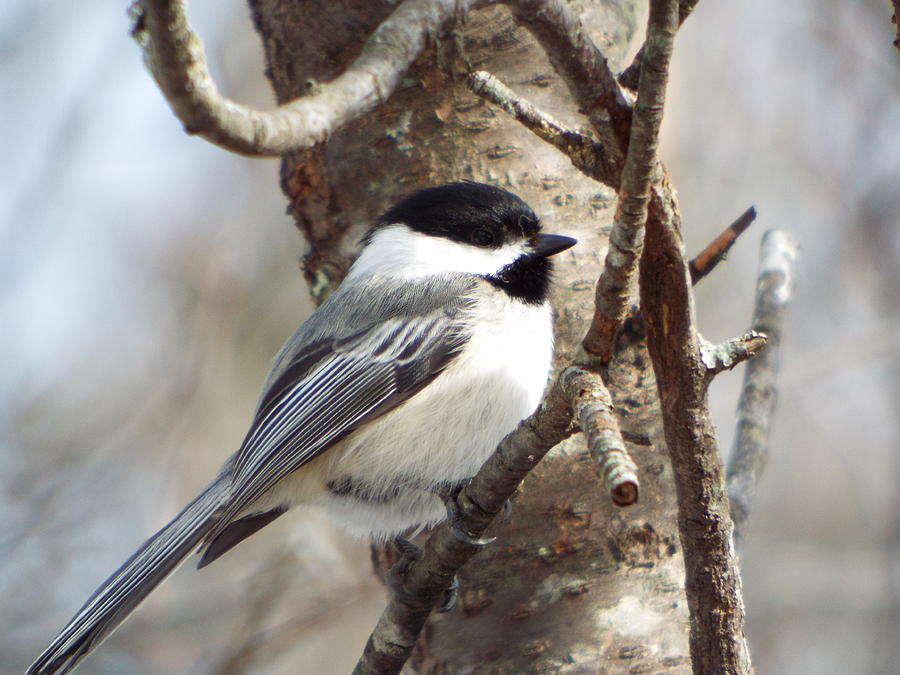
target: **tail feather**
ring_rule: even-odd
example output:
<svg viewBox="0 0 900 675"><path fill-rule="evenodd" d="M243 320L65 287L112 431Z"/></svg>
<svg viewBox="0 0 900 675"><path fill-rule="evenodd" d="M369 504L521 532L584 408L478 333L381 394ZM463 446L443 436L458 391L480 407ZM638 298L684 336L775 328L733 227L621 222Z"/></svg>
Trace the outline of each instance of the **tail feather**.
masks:
<svg viewBox="0 0 900 675"><path fill-rule="evenodd" d="M189 504L169 523L149 539L114 573L104 582L27 671L25 675L40 675L68 672L115 630L152 590L168 576L202 541L215 525L214 513L222 504L223 491L220 478Z"/></svg>

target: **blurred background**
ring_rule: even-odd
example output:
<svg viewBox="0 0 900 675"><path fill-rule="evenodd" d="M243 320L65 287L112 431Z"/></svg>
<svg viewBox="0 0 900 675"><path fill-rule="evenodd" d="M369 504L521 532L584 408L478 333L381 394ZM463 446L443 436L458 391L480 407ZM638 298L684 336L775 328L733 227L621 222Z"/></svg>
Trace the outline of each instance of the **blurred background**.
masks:
<svg viewBox="0 0 900 675"><path fill-rule="evenodd" d="M305 246L286 215L276 160L243 159L184 134L142 64L121 3L100 0L66 3L9 0L0 7L0 351L0 506L4 515L0 543L0 672L20 672L101 580L202 486L242 439L272 355L310 307L298 263ZM680 193L689 252L695 253L748 206L755 203L760 218L697 293L701 329L714 342L742 333L750 321L760 235L768 228L786 228L801 244L796 293L789 313L769 466L760 486L742 561L752 655L761 673L895 673L900 660L900 468L897 433L900 226L900 54L894 48L888 0L747 2L701 2L677 40L661 154ZM303 511L275 523L201 574L186 564L82 668L93 673L242 672L349 672L383 604L383 591L371 574L368 547L335 530L317 512ZM262 108L272 105L260 47L243 2L192 3L191 19L205 41L214 75L227 95ZM711 398L724 449L730 448L741 373L718 377ZM283 579L277 596L260 579Z"/></svg>

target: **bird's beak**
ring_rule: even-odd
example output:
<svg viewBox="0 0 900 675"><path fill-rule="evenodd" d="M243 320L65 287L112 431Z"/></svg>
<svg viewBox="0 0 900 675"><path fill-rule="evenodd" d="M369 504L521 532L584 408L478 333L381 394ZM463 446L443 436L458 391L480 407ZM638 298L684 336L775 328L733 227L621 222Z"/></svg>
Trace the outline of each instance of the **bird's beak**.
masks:
<svg viewBox="0 0 900 675"><path fill-rule="evenodd" d="M537 243L534 249L534 254L543 257L548 257L556 254L568 249L576 244L577 240L567 236L551 234L539 234L537 237Z"/></svg>

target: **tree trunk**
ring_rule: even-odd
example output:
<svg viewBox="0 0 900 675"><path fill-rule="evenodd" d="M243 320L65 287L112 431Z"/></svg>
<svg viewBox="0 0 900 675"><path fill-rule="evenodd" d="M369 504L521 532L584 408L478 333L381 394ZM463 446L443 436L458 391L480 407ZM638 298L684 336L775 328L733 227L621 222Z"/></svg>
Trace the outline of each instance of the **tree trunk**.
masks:
<svg viewBox="0 0 900 675"><path fill-rule="evenodd" d="M612 505L579 434L555 449L528 478L514 503L511 519L493 528L498 540L475 557L460 573L460 603L447 614L433 615L407 668L419 672L611 672L686 672L690 670L683 565L678 551L675 499L649 356L636 330L623 333L612 365L611 391L628 438L653 444L628 445L641 474L641 503L623 510ZM304 268L313 295L321 300L342 276L354 256L360 232L387 206L414 189L464 178L496 184L522 196L542 218L546 231L574 235L581 242L572 252L558 256L553 303L557 310L558 354L570 356L584 335L593 312L593 288L601 267L615 204L614 190L588 180L562 155L468 91L458 77L460 56L488 71L569 126L585 126L566 89L533 37L515 24L504 6L472 12L457 38L431 47L418 59L399 90L383 106L339 131L325 144L284 158L281 181L297 223L312 247ZM286 101L335 76L358 54L362 42L395 7L395 3L371 0L291 3L251 0L255 21L264 42L270 78L279 101ZM592 28L594 39L618 67L636 27L634 2L582 1L584 23Z"/></svg>

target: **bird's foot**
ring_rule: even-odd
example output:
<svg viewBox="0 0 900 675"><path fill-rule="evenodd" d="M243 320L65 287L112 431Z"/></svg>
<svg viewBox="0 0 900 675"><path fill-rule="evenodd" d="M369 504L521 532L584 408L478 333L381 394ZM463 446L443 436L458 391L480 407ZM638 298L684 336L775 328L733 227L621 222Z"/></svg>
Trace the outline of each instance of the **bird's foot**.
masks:
<svg viewBox="0 0 900 675"><path fill-rule="evenodd" d="M385 583L393 594L402 600L409 601L412 596L403 589L403 580L411 564L417 555L420 549L417 545L410 541L397 536L392 542L394 547L401 556L394 565L389 568L385 575Z"/></svg>
<svg viewBox="0 0 900 675"><path fill-rule="evenodd" d="M386 574L385 582L393 594L406 604L414 604L418 601L418 597L405 591L403 587L403 580L411 564L421 550L419 546L408 540L397 536L393 541L393 545L401 555L400 559L390 568ZM443 593L443 599L436 611L440 613L445 613L452 609L457 602L459 582L455 574L450 583Z"/></svg>
<svg viewBox="0 0 900 675"><path fill-rule="evenodd" d="M475 537L466 531L462 523L461 510L457 499L466 482L453 483L436 487L436 493L443 501L447 510L448 523L452 534L459 540L472 546L483 547L495 541L496 537L480 538Z"/></svg>

